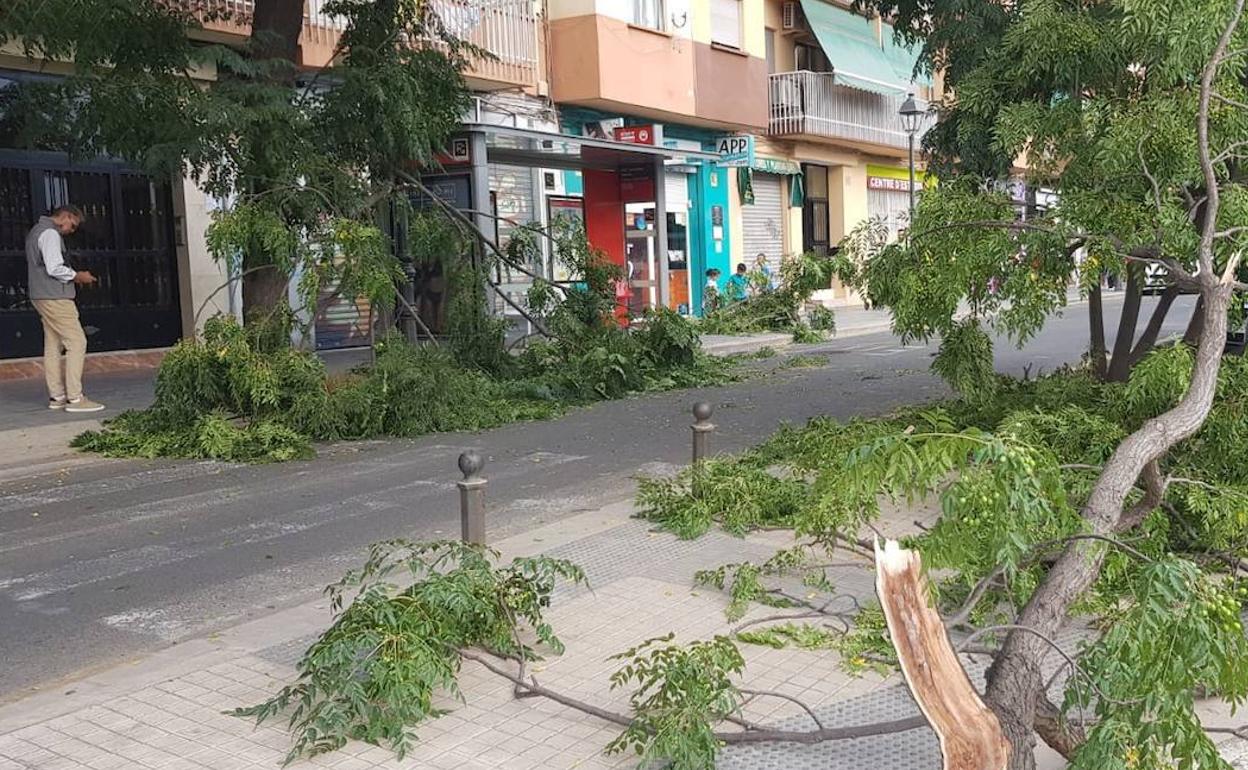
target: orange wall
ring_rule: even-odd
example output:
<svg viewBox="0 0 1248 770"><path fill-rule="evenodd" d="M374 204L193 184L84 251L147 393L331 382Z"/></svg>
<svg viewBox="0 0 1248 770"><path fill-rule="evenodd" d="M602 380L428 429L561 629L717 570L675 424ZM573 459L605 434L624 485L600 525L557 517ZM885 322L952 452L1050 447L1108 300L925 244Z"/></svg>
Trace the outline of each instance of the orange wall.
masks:
<svg viewBox="0 0 1248 770"><path fill-rule="evenodd" d="M624 22L599 15L585 15L551 21L551 58L552 96L555 101L590 105L612 103L637 106L679 115L695 115L693 46L689 41L632 27Z"/></svg>
<svg viewBox="0 0 1248 770"><path fill-rule="evenodd" d="M696 114L707 119L765 130L768 123L768 96L766 63L765 59L719 49L709 45L697 44L695 48L696 98Z"/></svg>

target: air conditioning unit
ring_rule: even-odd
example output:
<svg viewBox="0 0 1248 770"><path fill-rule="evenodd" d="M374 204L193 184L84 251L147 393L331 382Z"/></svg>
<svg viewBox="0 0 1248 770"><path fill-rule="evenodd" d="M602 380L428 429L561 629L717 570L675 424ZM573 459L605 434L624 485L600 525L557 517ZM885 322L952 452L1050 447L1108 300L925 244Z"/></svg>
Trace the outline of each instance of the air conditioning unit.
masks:
<svg viewBox="0 0 1248 770"><path fill-rule="evenodd" d="M800 8L799 3L795 0L790 0L783 3L782 16L782 29L786 31L793 31L800 29Z"/></svg>

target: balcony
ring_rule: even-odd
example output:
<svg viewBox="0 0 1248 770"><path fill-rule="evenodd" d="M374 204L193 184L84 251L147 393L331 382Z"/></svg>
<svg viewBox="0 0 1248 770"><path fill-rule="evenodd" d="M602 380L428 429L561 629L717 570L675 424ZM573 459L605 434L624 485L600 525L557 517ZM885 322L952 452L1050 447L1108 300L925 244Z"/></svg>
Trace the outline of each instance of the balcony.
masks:
<svg viewBox="0 0 1248 770"><path fill-rule="evenodd" d="M898 113L906 94L887 96L836 84L834 74L802 71L769 75L769 134L778 137L834 140L862 146L871 150L891 155L899 154L907 149L909 137L902 129ZM916 137L917 144L932 122L929 118ZM920 107L927 107L921 100Z"/></svg>
<svg viewBox="0 0 1248 770"><path fill-rule="evenodd" d="M531 0L429 0L430 5L451 33L488 54L473 58L464 75L471 87L483 90L518 87L536 88L539 80L539 20ZM325 0L307 0L300 40L300 65L310 68L325 66L332 58L346 24L343 19L324 13ZM176 0L189 9L201 22L205 31L216 37L234 38L249 36L254 0Z"/></svg>

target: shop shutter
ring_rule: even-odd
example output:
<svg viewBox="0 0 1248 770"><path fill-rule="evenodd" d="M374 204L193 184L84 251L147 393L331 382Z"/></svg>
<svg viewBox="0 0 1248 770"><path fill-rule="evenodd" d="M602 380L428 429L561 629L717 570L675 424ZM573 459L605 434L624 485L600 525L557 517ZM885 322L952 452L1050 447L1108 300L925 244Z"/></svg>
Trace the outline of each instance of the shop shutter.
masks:
<svg viewBox="0 0 1248 770"><path fill-rule="evenodd" d="M688 212L689 201L688 190L688 176L683 173L669 172L665 173L665 186L666 208L667 212Z"/></svg>
<svg viewBox="0 0 1248 770"><path fill-rule="evenodd" d="M327 350L366 346L370 343L369 326L371 315L368 299L362 297L358 298L346 297L340 295L332 300L324 312L317 320L315 331L316 346L318 350ZM322 293L322 301L332 295L336 287L330 284Z"/></svg>
<svg viewBox="0 0 1248 770"><path fill-rule="evenodd" d="M743 259L752 270L756 254L766 253L769 266L778 272L783 254L783 218L785 210L780 176L755 171L753 175L754 204L742 206L743 228Z"/></svg>

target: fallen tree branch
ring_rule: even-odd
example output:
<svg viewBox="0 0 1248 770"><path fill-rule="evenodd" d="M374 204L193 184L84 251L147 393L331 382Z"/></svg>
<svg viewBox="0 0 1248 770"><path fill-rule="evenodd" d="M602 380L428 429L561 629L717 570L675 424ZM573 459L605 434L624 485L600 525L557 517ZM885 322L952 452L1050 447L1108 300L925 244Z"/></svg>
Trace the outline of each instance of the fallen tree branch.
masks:
<svg viewBox="0 0 1248 770"><path fill-rule="evenodd" d="M904 732L928 726L926 720L922 716L844 727L833 727L810 731L795 731L773 730L736 716L729 721L744 727L745 732L716 732L715 738L727 744L782 742L811 744L829 741L846 740ZM623 727L630 727L634 721L629 717L585 702L540 685L533 676L527 681L495 664L486 657L471 650L460 649L459 654L464 658L478 663L493 673L538 696L544 697L572 709Z"/></svg>
<svg viewBox="0 0 1248 770"><path fill-rule="evenodd" d="M825 729L823 723L809 706L800 700L792 696L779 692L767 690L758 690L743 688L738 689L742 694L761 697L772 697L788 701L798 706L805 711L815 725L817 729L821 730Z"/></svg>

